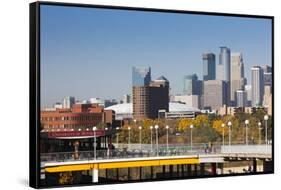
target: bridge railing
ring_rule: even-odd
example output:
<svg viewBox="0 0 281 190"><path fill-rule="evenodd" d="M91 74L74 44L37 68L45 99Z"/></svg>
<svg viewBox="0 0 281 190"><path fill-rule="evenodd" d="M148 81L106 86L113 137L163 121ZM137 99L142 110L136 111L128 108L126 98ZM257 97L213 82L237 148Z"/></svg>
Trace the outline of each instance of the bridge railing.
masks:
<svg viewBox="0 0 281 190"><path fill-rule="evenodd" d="M148 157L152 157L161 156L159 157L171 156L190 155L197 156L205 154L256 154L271 155L271 145L247 145L237 144L229 146L228 145L222 146L219 144L212 144L212 147L205 144L195 144L192 146L172 144L168 146L161 144L158 148L158 152L155 146L151 151L151 146L144 145L141 149L131 149L138 147L131 146L131 148L126 147L111 149L97 150L95 153L93 150L89 151L65 152L41 153L41 162L63 162L67 161L88 160L92 160L96 159L99 160L112 159L133 158Z"/></svg>
<svg viewBox="0 0 281 190"><path fill-rule="evenodd" d="M205 144L196 144L192 146L181 145L183 146L172 145L168 146L160 145L158 149L153 147L153 149L149 148L137 149L120 148L103 150L91 151L66 152L45 153L41 153L40 157L42 162L49 162L53 161L60 162L75 160L91 160L95 159L95 158L99 160L110 159L135 158L142 157L151 157L162 156L160 157L169 156L191 155L208 154L216 154L220 153L220 146L214 145L211 147L206 147Z"/></svg>

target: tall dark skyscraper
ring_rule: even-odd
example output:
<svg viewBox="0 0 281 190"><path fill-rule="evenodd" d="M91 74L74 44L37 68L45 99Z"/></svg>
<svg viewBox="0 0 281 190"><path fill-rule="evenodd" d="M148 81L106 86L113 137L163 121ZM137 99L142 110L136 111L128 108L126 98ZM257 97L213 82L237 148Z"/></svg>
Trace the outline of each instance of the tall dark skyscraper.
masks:
<svg viewBox="0 0 281 190"><path fill-rule="evenodd" d="M203 63L203 79L204 81L209 80L215 80L216 76L216 67L215 54L211 53L205 53L202 55Z"/></svg>
<svg viewBox="0 0 281 190"><path fill-rule="evenodd" d="M150 82L149 89L149 112L149 118L157 118L159 110L165 110L167 113L169 110L169 81L163 76L161 76L155 80Z"/></svg>

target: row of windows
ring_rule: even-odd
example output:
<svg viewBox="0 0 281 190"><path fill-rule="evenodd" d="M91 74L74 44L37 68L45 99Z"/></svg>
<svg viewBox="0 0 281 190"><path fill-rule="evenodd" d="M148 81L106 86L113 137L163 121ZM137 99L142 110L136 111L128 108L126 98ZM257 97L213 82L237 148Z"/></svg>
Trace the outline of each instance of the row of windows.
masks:
<svg viewBox="0 0 281 190"><path fill-rule="evenodd" d="M44 128L47 129L55 129L53 130L58 129L62 129L60 130L67 129L75 129L73 128L77 129L81 128L82 129L88 128L90 129L94 126L90 125L82 125L78 124L80 125L69 124L65 124L63 125L44 125Z"/></svg>
<svg viewBox="0 0 281 190"><path fill-rule="evenodd" d="M95 120L101 118L98 116L67 116L65 117L41 117L41 121L84 121Z"/></svg>

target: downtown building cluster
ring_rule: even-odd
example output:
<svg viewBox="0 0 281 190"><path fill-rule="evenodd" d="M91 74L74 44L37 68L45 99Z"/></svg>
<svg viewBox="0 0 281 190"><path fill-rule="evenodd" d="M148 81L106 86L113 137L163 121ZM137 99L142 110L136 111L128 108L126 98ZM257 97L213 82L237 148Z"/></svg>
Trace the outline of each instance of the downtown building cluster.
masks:
<svg viewBox="0 0 281 190"><path fill-rule="evenodd" d="M253 66L251 69L251 84L247 84L247 80L244 73L244 62L242 53L238 52L233 52L227 47L220 47L218 65L216 62L216 55L210 52L202 54L203 68L203 73L202 80L198 80L198 75L194 73L183 76L183 94L171 95L169 93L169 81L163 76L154 81L151 81L151 71L150 67L133 67L133 94L133 114L135 119L146 118L157 118L156 110L160 111L165 110L167 113L170 109L166 107L169 101L183 103L191 107L197 108L202 110L202 112L211 112L222 115L230 114L234 114L238 109L247 113L251 113L258 109L264 109L270 116L272 112L272 69L269 65L261 66ZM151 85L157 81L163 84L157 86L158 93L154 93L151 89Z"/></svg>

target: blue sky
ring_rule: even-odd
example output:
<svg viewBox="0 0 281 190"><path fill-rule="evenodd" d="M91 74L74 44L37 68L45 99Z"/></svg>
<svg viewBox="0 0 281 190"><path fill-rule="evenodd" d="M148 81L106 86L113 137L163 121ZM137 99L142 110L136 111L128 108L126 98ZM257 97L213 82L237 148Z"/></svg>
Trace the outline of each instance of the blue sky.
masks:
<svg viewBox="0 0 281 190"><path fill-rule="evenodd" d="M198 77L202 80L202 53L208 51L216 53L216 63L218 64L219 46L228 46L232 52L243 52L246 78L250 81L250 67L254 65L271 65L271 20L264 19L199 15L149 12L87 8L41 5L41 105L45 107L62 100L63 96L74 96L80 100L96 97L107 99L114 98L118 99L127 93L131 93L131 80L132 66L151 66L152 80L163 74L170 82L172 94L182 93L183 85L183 75L197 73Z"/></svg>

